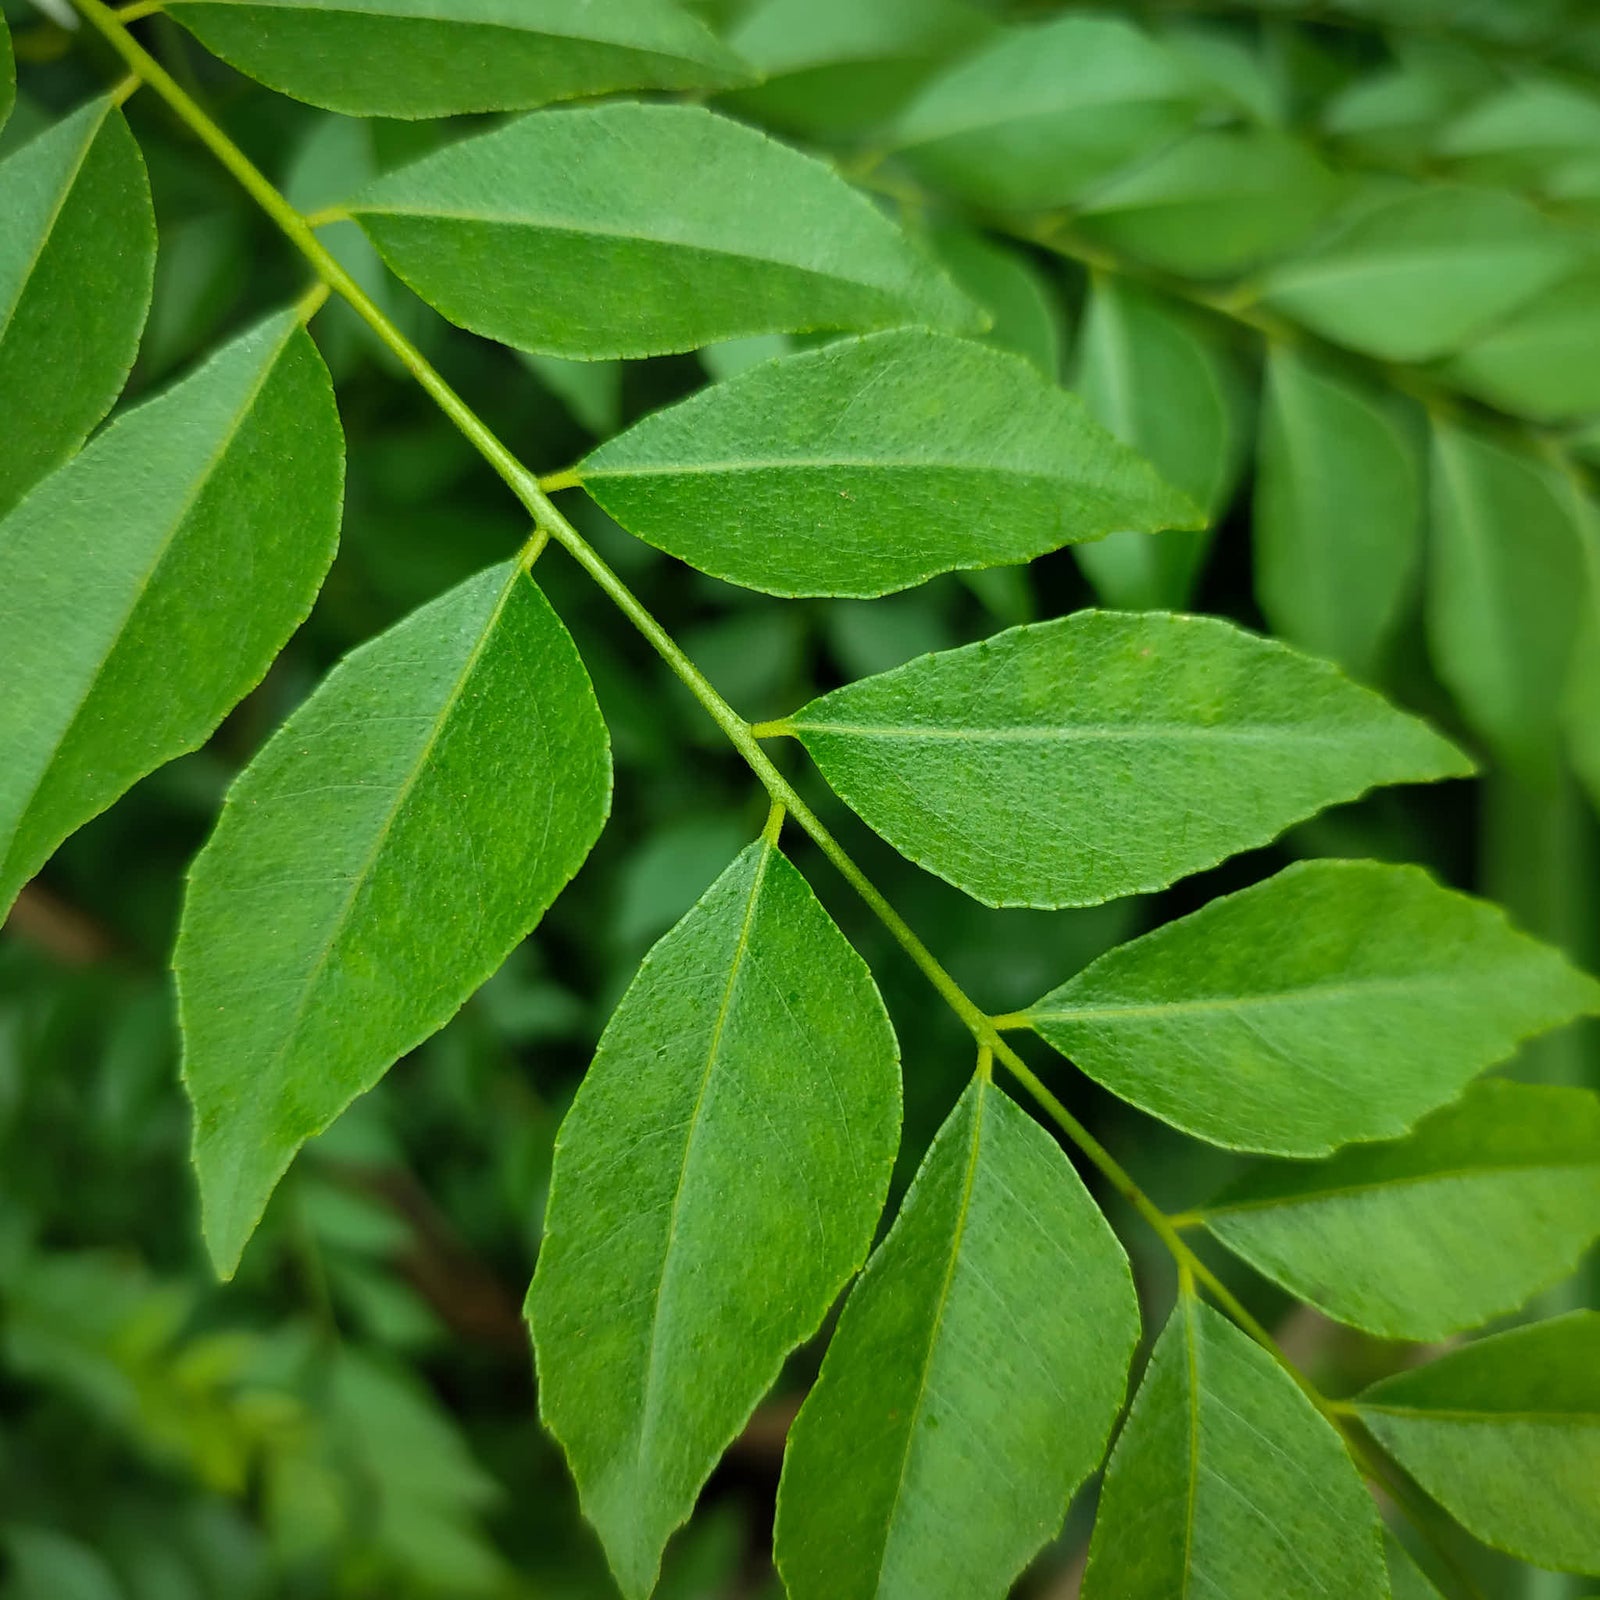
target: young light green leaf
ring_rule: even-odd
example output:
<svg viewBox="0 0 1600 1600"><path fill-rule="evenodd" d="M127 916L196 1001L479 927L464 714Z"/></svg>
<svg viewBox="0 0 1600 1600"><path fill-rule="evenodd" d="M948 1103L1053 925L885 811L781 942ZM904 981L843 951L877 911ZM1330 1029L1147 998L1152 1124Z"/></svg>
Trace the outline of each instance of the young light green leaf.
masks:
<svg viewBox="0 0 1600 1600"><path fill-rule="evenodd" d="M1208 1226L1223 1243L1269 1277L1334 1318L1390 1339L1435 1340L1515 1310L1538 1291L1564 1279L1600 1233L1600 1100L1586 1090L1490 1080L1472 1086L1460 1102L1437 1112L1403 1140L1348 1148L1324 1163L1274 1162L1256 1168L1230 1187L1203 1212ZM1600 985L1595 985L1590 1007L1600 1002Z"/></svg>
<svg viewBox="0 0 1600 1600"><path fill-rule="evenodd" d="M1337 342L1391 361L1424 361L1452 353L1481 329L1553 284L1576 262L1573 244L1529 204L1507 194L1436 186L1400 194L1364 209L1324 241L1267 274L1261 290L1266 302Z"/></svg>
<svg viewBox="0 0 1600 1600"><path fill-rule="evenodd" d="M937 256L956 283L993 318L985 340L1027 358L1042 375L1054 382L1061 372L1061 308L1042 274L1021 252L998 243L986 235L964 227L946 226L933 231L930 241Z"/></svg>
<svg viewBox="0 0 1600 1600"><path fill-rule="evenodd" d="M1058 1530L1072 1493L1098 1463L1122 1397L1140 1322L1129 1267L1118 1243L1056 1142L990 1082L972 1083L930 1147L894 1225L849 1296L815 1385L791 1428L779 1493L775 1544L777 1564L793 1600L922 1600L939 1594L1000 1600L1030 1558Z"/></svg>
<svg viewBox="0 0 1600 1600"><path fill-rule="evenodd" d="M1096 538L1113 529L1192 525L1199 516L1187 499L1091 420L1078 400L1049 383L1024 359L969 340L917 330L896 330L770 361L645 419L592 453L576 470L586 489L617 521L642 538L713 575L774 594L871 596L916 584L938 572L1019 563L1071 541Z"/></svg>
<svg viewBox="0 0 1600 1600"><path fill-rule="evenodd" d="M301 1144L327 1126L398 1058L440 1027L529 931L584 859L605 822L610 798L609 742L586 674L568 633L518 562L482 572L351 654L271 739L233 786L212 839L194 863L175 958L185 1046L184 1077L196 1109L194 1145L208 1245L220 1273L230 1274L272 1190Z"/></svg>
<svg viewBox="0 0 1600 1600"><path fill-rule="evenodd" d="M1084 611L925 658L821 696L780 726L801 739L838 795L903 854L987 904L1047 907L1089 904L1154 889L1271 839L1292 823L1377 785L1468 775L1471 764L1434 730L1345 679L1335 668L1214 618Z"/></svg>
<svg viewBox="0 0 1600 1600"><path fill-rule="evenodd" d="M752 334L830 328L863 331L913 322L960 331L977 331L978 309L866 199L822 163L697 106L617 104L536 114L461 141L373 182L351 209L393 269L438 311L463 327L527 350L579 358L645 356Z"/></svg>
<svg viewBox="0 0 1600 1600"><path fill-rule="evenodd" d="M1211 328L1165 297L1120 277L1095 275L1078 346L1075 383L1091 413L1115 435L1151 459L1169 480L1187 492L1211 518L1223 509L1238 474L1246 438L1244 390L1233 361ZM1074 552L1104 605L1126 609L1176 608L1188 603L1211 539L1210 530L1164 532L1153 537L1128 529Z"/></svg>
<svg viewBox="0 0 1600 1600"><path fill-rule="evenodd" d="M1476 1074L1512 1054L1520 1040L1600 1010L1600 983L1571 967L1559 952L1513 929L1498 907L1443 888L1417 867L1320 859L1300 864L1108 952L1033 1006L1026 1016L1045 1039L1112 1092L1189 1133L1229 1147L1298 1156L1317 1156L1352 1141L1393 1137L1451 1098Z"/></svg>
<svg viewBox="0 0 1600 1600"><path fill-rule="evenodd" d="M1415 1479L1477 1538L1544 1568L1600 1575L1600 1312L1581 1311L1470 1343L1421 1367L1373 1385L1356 1402L1363 1422Z"/></svg>
<svg viewBox="0 0 1600 1600"><path fill-rule="evenodd" d="M111 99L99 99L54 125L0 164L0 215L7 219L0 235L0 416L5 417L5 447L0 453L0 516L10 510L30 487L75 452L121 391L132 364L150 301L156 246L155 222L143 160L121 113Z"/></svg>
<svg viewBox="0 0 1600 1600"><path fill-rule="evenodd" d="M1361 385L1292 345L1275 344L1269 349L1254 503L1255 579L1257 598L1276 632L1294 645L1331 657L1360 679L1374 678L1400 617L1420 557L1425 467L1418 427L1398 397Z"/></svg>
<svg viewBox="0 0 1600 1600"><path fill-rule="evenodd" d="M108 806L145 773L203 742L261 676L310 609L337 545L342 498L343 441L330 380L296 313L286 311L259 323L179 385L127 414L30 494L0 525L0 635L5 638L7 692L0 696L0 914L67 835Z"/></svg>
<svg viewBox="0 0 1600 1600"><path fill-rule="evenodd" d="M1206 1594L1234 1600L1276 1600L1288 1596L1327 1596L1331 1600L1389 1600L1380 1519L1340 1439L1284 1370L1246 1334L1186 1292L1158 1341L1107 1468L1083 1586L1084 1600L1161 1600Z"/></svg>
<svg viewBox="0 0 1600 1600"><path fill-rule="evenodd" d="M1428 636L1435 667L1471 725L1505 762L1534 777L1552 772L1559 757L1564 702L1587 593L1583 548L1575 518L1574 487L1552 467L1460 426L1438 419L1433 431L1433 535L1427 595Z"/></svg>
<svg viewBox="0 0 1600 1600"><path fill-rule="evenodd" d="M904 112L893 130L892 141L911 168L943 189L993 208L1040 209L1074 202L1095 181L1124 166L1189 123L1198 108L1193 79L1165 46L1120 18L1069 16L1038 25L1010 28L933 79Z"/></svg>
<svg viewBox="0 0 1600 1600"><path fill-rule="evenodd" d="M1087 237L1166 271L1201 278L1233 274L1296 245L1336 203L1341 188L1333 173L1299 140L1263 127L1228 131L1202 131L1164 149L1094 189L1077 214L1076 224Z"/></svg>
<svg viewBox="0 0 1600 1600"><path fill-rule="evenodd" d="M299 100L349 115L420 119L464 113L529 109L555 101L628 89L692 90L721 89L750 79L749 69L697 19L670 0L606 0L605 5L574 5L562 0L168 0L164 9L237 70Z"/></svg>
<svg viewBox="0 0 1600 1600"><path fill-rule="evenodd" d="M650 1593L667 1537L688 1517L703 1483L795 1346L808 1337L869 1249L899 1140L898 1047L869 971L774 844L752 844L649 955L611 1020L558 1139L544 1239L530 1296L543 1418L566 1450L584 1505L629 1600Z"/></svg>
<svg viewBox="0 0 1600 1600"><path fill-rule="evenodd" d="M1459 353L1448 366L1450 380L1504 410L1546 421L1574 419L1600 411L1600 271L1589 267L1521 307Z"/></svg>

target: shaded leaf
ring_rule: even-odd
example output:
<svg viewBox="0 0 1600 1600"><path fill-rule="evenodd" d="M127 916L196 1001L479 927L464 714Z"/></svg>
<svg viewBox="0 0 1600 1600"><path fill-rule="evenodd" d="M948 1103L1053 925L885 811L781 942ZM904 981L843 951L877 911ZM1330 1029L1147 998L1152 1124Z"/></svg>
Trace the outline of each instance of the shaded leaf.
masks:
<svg viewBox="0 0 1600 1600"><path fill-rule="evenodd" d="M121 391L133 361L150 302L156 246L155 223L144 164L124 118L110 98L94 101L40 134L0 164L0 213L7 221L0 239L0 416L5 417L5 448L0 454L0 515L11 509L26 490L75 452Z"/></svg>
<svg viewBox="0 0 1600 1600"><path fill-rule="evenodd" d="M1574 264L1574 246L1532 206L1507 194L1434 186L1400 194L1362 210L1327 239L1267 273L1260 292L1267 303L1336 342L1392 361L1422 361L1450 354L1481 329L1551 285Z"/></svg>
<svg viewBox="0 0 1600 1600"><path fill-rule="evenodd" d="M966 340L915 330L896 330L770 361L645 419L592 453L576 470L584 486L614 518L640 537L718 577L776 594L875 596L953 569L1018 563L1072 540L1093 539L1114 528L1167 526L1194 520L1195 509L1145 462L1100 430L1075 398L1058 389L1021 358Z"/></svg>
<svg viewBox="0 0 1600 1600"><path fill-rule="evenodd" d="M1385 1528L1384 1542L1392 1600L1444 1600L1439 1591L1423 1573L1391 1530Z"/></svg>
<svg viewBox="0 0 1600 1600"><path fill-rule="evenodd" d="M370 184L351 209L392 268L437 310L459 325L523 349L568 357L643 356L759 333L835 328L864 331L913 321L962 331L976 328L978 311L875 207L821 163L697 106L616 103L590 109L544 112L462 140Z"/></svg>
<svg viewBox="0 0 1600 1600"><path fill-rule="evenodd" d="M1513 929L1498 907L1443 888L1417 867L1321 860L1300 863L1109 952L1030 1008L1027 1018L1045 1039L1112 1092L1191 1134L1231 1147L1300 1156L1320 1155L1351 1141L1393 1137L1459 1093L1472 1076L1512 1054L1520 1040L1600 1010L1600 983L1571 967L1559 952Z"/></svg>
<svg viewBox="0 0 1600 1600"><path fill-rule="evenodd" d="M1600 1574L1600 1312L1579 1311L1471 1343L1367 1389L1355 1402L1363 1422L1415 1479L1471 1532L1484 1541L1544 1568Z"/></svg>
<svg viewBox="0 0 1600 1600"><path fill-rule="evenodd" d="M1434 665L1472 727L1504 761L1533 777L1553 771L1562 736L1562 712L1586 595L1586 573L1571 484L1553 468L1465 428L1437 419L1433 431L1432 540L1427 596L1428 637Z"/></svg>
<svg viewBox="0 0 1600 1600"><path fill-rule="evenodd" d="M519 356L544 386L558 397L576 422L588 432L598 437L607 437L617 431L622 421L622 364L617 361L576 361L558 357L519 352Z"/></svg>
<svg viewBox="0 0 1600 1600"><path fill-rule="evenodd" d="M1278 1162L1260 1166L1230 1187L1203 1213L1212 1233L1259 1270L1336 1319L1388 1338L1434 1340L1515 1310L1537 1292L1567 1277L1600 1231L1600 1103L1589 1091L1491 1080L1472 1086L1460 1102L1435 1113L1403 1140L1346 1149L1324 1163Z"/></svg>
<svg viewBox="0 0 1600 1600"><path fill-rule="evenodd" d="M1231 359L1210 328L1165 297L1117 276L1095 275L1077 350L1075 384L1092 414L1115 435L1141 452L1212 517L1223 509L1239 472L1245 439L1243 385ZM1189 601L1212 537L1209 528L1199 532L1170 531L1152 537L1127 528L1074 553L1104 605L1128 609L1181 607Z"/></svg>
<svg viewBox="0 0 1600 1600"><path fill-rule="evenodd" d="M0 14L0 127L4 126L15 103L16 91L16 77L14 57L9 29L4 16Z"/></svg>
<svg viewBox="0 0 1600 1600"><path fill-rule="evenodd" d="M891 1228L848 1298L815 1385L791 1428L778 1497L776 1564L794 1600L921 1600L941 1593L1000 1600L1032 1555L1058 1530L1072 1492L1098 1463L1121 1400L1140 1321L1128 1264L1117 1241L1056 1142L990 1082L972 1083L933 1142Z"/></svg>
<svg viewBox="0 0 1600 1600"><path fill-rule="evenodd" d="M1600 101L1578 87L1550 78L1529 76L1507 84L1479 100L1440 130L1434 144L1435 154L1455 163L1468 175L1480 181L1518 185L1537 182L1551 173L1565 159L1600 152Z"/></svg>
<svg viewBox="0 0 1600 1600"><path fill-rule="evenodd" d="M717 89L748 80L750 71L702 22L669 0L606 0L605 5L575 5L557 0L219 0L168 0L164 9L231 66L281 92L333 111L360 116L432 118L462 113L529 109L553 101L630 89Z"/></svg>
<svg viewBox="0 0 1600 1600"><path fill-rule="evenodd" d="M703 1483L795 1346L808 1337L867 1252L886 1192L899 1132L900 1100L895 1037L870 974L790 863L765 839L748 847L649 956L615 1012L558 1138L544 1242L530 1295L543 1417L565 1448L584 1503L626 1595L649 1594L668 1535L687 1518Z"/></svg>
<svg viewBox="0 0 1600 1600"><path fill-rule="evenodd" d="M1234 1600L1278 1600L1285 1596L1337 1595L1340 1600L1389 1600L1378 1514L1337 1434L1273 1358L1218 1313L1185 1292L1156 1345L1107 1469L1083 1587L1084 1600L1171 1600L1172 1596L1212 1594Z"/></svg>
<svg viewBox="0 0 1600 1600"><path fill-rule="evenodd" d="M262 750L233 786L213 837L194 863L175 957L206 1237L218 1270L230 1274L275 1185L302 1142L328 1125L398 1058L440 1027L529 931L588 854L609 810L610 766L605 729L575 646L539 590L515 561L478 574L347 657Z"/></svg>
<svg viewBox="0 0 1600 1600"><path fill-rule="evenodd" d="M8 693L0 697L0 912L62 841L154 768L203 742L260 678L311 607L337 546L342 499L343 441L329 377L296 313L285 311L259 323L179 385L128 413L36 489L0 525L0 632L6 640Z"/></svg>
<svg viewBox="0 0 1600 1600"><path fill-rule="evenodd" d="M935 252L957 285L990 314L993 323L984 339L1027 358L1047 379L1056 380L1061 370L1061 312L1048 283L1029 258L979 232L948 225L934 232L931 239Z"/></svg>
<svg viewBox="0 0 1600 1600"><path fill-rule="evenodd" d="M1086 237L1172 273L1201 278L1236 273L1299 242L1338 200L1341 188L1333 173L1299 140L1260 127L1233 131L1202 131L1168 147L1095 189L1073 219Z"/></svg>
<svg viewBox="0 0 1600 1600"><path fill-rule="evenodd" d="M782 726L801 739L838 795L903 854L990 905L1086 905L1156 888L1272 838L1291 823L1378 784L1466 775L1471 764L1429 727L1346 680L1334 667L1215 619L1085 611L921 659L819 697Z"/></svg>
<svg viewBox="0 0 1600 1600"><path fill-rule="evenodd" d="M1373 678L1400 619L1420 557L1426 468L1416 421L1397 396L1361 385L1293 346L1275 343L1269 348L1253 513L1256 594L1275 631L1291 643L1330 657L1361 678Z"/></svg>
<svg viewBox="0 0 1600 1600"><path fill-rule="evenodd" d="M920 175L945 189L986 206L1013 209L1045 208L1074 202L1094 181L1118 169L1188 124L1197 109L1197 91L1189 73L1166 47L1120 18L1068 16L1037 25L1009 28L934 78L906 109L890 136L900 156Z"/></svg>

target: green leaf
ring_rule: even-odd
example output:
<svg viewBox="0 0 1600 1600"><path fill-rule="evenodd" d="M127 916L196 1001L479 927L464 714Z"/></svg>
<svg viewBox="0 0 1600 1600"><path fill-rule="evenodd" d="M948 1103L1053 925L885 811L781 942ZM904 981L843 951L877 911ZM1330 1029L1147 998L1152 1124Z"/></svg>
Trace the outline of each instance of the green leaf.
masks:
<svg viewBox="0 0 1600 1600"><path fill-rule="evenodd" d="M925 658L821 696L781 726L801 739L838 795L903 854L987 904L1047 907L1089 904L1157 888L1271 839L1292 823L1379 784L1468 775L1471 763L1428 726L1350 682L1330 665L1212 618L1083 611Z"/></svg>
<svg viewBox="0 0 1600 1600"><path fill-rule="evenodd" d="M1345 1149L1324 1163L1275 1162L1256 1167L1204 1210L1206 1225L1222 1242L1268 1277L1334 1318L1390 1339L1435 1340L1515 1310L1538 1291L1565 1279L1600 1232L1600 1100L1586 1090L1490 1080L1472 1086L1459 1103L1434 1113L1406 1139ZM1587 1009L1600 1009L1600 985L1591 985Z"/></svg>
<svg viewBox="0 0 1600 1600"><path fill-rule="evenodd" d="M934 251L957 285L990 314L993 324L984 339L1027 358L1044 377L1056 381L1061 369L1061 312L1050 286L1029 259L1019 251L995 242L989 236L963 227L944 226L930 235Z"/></svg>
<svg viewBox="0 0 1600 1600"><path fill-rule="evenodd" d="M212 838L193 865L175 959L206 1236L219 1272L230 1274L273 1188L302 1142L327 1126L398 1058L440 1027L529 931L585 858L605 821L610 799L609 745L590 684L568 633L518 562L480 573L355 652L336 668L237 779Z"/></svg>
<svg viewBox="0 0 1600 1600"><path fill-rule="evenodd" d="M1465 1345L1424 1366L1373 1385L1356 1402L1362 1421L1416 1480L1471 1532L1484 1541L1542 1567L1600 1575L1600 1312L1579 1311Z"/></svg>
<svg viewBox="0 0 1600 1600"><path fill-rule="evenodd" d="M1416 362L1450 354L1478 332L1558 280L1575 262L1574 245L1532 206L1507 194L1434 186L1400 194L1363 209L1325 241L1267 273L1260 292L1267 303L1336 342L1388 360Z"/></svg>
<svg viewBox="0 0 1600 1600"><path fill-rule="evenodd" d="M1559 758L1564 701L1585 606L1587 579L1571 484L1553 468L1463 427L1436 419L1433 436L1432 541L1427 597L1428 638L1435 667L1473 729L1509 764L1534 778L1552 772Z"/></svg>
<svg viewBox="0 0 1600 1600"><path fill-rule="evenodd" d="M1600 147L1600 100L1578 88L1552 78L1527 77L1511 83L1482 98L1442 129L1434 144L1435 155L1455 163L1464 174L1481 182L1526 185L1548 176L1564 158L1586 156Z"/></svg>
<svg viewBox="0 0 1600 1600"><path fill-rule="evenodd" d="M1117 276L1095 275L1077 351L1075 383L1092 415L1118 437L1152 460L1161 472L1213 517L1224 508L1241 466L1245 436L1243 385L1232 360L1211 328L1167 298ZM1104 605L1126 609L1181 607L1189 601L1212 537L1210 532L1169 532L1151 537L1129 529L1074 553Z"/></svg>
<svg viewBox="0 0 1600 1600"><path fill-rule="evenodd" d="M1107 1468L1083 1586L1084 1600L1161 1600L1206 1594L1235 1599L1323 1595L1345 1600L1389 1600L1377 1511L1337 1434L1273 1358L1219 1314L1184 1292L1158 1341Z"/></svg>
<svg viewBox="0 0 1600 1600"><path fill-rule="evenodd" d="M1057 1532L1072 1493L1099 1461L1123 1395L1140 1321L1129 1268L1120 1246L1056 1142L991 1083L972 1083L933 1142L891 1228L849 1297L815 1385L790 1430L778 1500L775 1559L793 1600L917 1600L940 1595L999 1600L1032 1556Z"/></svg>
<svg viewBox="0 0 1600 1600"><path fill-rule="evenodd" d="M0 236L0 416L5 417L5 448L0 453L0 516L11 509L30 487L75 452L121 391L131 366L150 302L156 246L155 223L143 160L121 113L110 98L103 97L49 128L0 164L0 214L7 220Z"/></svg>
<svg viewBox="0 0 1600 1600"><path fill-rule="evenodd" d="M1037 25L1010 28L933 79L901 116L891 141L914 172L942 188L992 209L1042 209L1074 202L1093 184L1187 126L1198 110L1196 88L1188 72L1165 46L1121 19L1071 16Z"/></svg>
<svg viewBox="0 0 1600 1600"><path fill-rule="evenodd" d="M749 846L647 958L611 1020L558 1139L545 1236L530 1296L543 1417L566 1451L584 1503L626 1596L649 1594L668 1535L687 1518L705 1480L795 1346L812 1334L840 1289L865 1258L886 1193L899 1133L900 1093L894 1033L867 968L778 849L765 839Z"/></svg>
<svg viewBox="0 0 1600 1600"><path fill-rule="evenodd" d="M1414 415L1397 396L1359 383L1292 345L1274 343L1269 349L1254 503L1255 587L1263 611L1279 636L1314 653L1329 656L1361 679L1375 678L1409 597L1421 552L1426 468Z"/></svg>
<svg viewBox="0 0 1600 1600"><path fill-rule="evenodd" d="M1392 1600L1444 1600L1439 1591L1423 1573L1392 1531L1385 1528L1384 1541Z"/></svg>
<svg viewBox="0 0 1600 1600"><path fill-rule="evenodd" d="M690 349L720 339L764 333L832 328L865 331L912 321L963 332L978 328L978 310L874 206L821 163L697 106L621 104L536 114L461 141L373 182L351 209L392 268L433 307L461 326L523 349L572 357L638 356Z"/></svg>
<svg viewBox="0 0 1600 1600"><path fill-rule="evenodd" d="M557 396L578 424L594 436L608 437L621 426L623 366L619 361L575 361L558 357L519 352L520 358L546 388Z"/></svg>
<svg viewBox="0 0 1600 1600"><path fill-rule="evenodd" d="M1170 526L1196 520L1195 508L1144 461L1099 429L1076 399L1050 384L1024 359L968 340L917 330L899 330L832 344L761 365L643 420L587 457L576 471L585 488L624 528L712 575L774 594L876 596L953 569L1008 565L1117 528Z"/></svg>
<svg viewBox="0 0 1600 1600"><path fill-rule="evenodd" d="M565 0L167 0L164 9L237 70L299 100L349 115L420 119L464 113L529 109L555 101L628 89L692 90L725 88L749 79L749 69L697 19L669 0L608 0L602 5L574 5Z"/></svg>
<svg viewBox="0 0 1600 1600"><path fill-rule="evenodd" d="M343 441L329 377L296 314L285 311L255 326L179 385L128 413L40 486L0 524L0 633L5 639L7 692L0 696L0 912L66 837L154 768L203 742L232 707L254 686L310 609L337 546L342 497Z"/></svg>
<svg viewBox="0 0 1600 1600"><path fill-rule="evenodd" d="M1600 411L1600 271L1588 268L1518 309L1460 352L1447 368L1451 381L1505 410L1547 422L1578 418Z"/></svg>
<svg viewBox="0 0 1600 1600"><path fill-rule="evenodd" d="M1262 127L1231 131L1202 131L1166 148L1095 189L1074 219L1086 237L1174 274L1202 278L1234 274L1298 243L1339 199L1340 185L1332 172L1299 140Z"/></svg>
<svg viewBox="0 0 1600 1600"><path fill-rule="evenodd" d="M9 29L4 16L0 14L0 127L4 126L14 105L16 96L16 77L14 57Z"/></svg>
<svg viewBox="0 0 1600 1600"><path fill-rule="evenodd" d="M1600 1010L1600 983L1571 967L1559 952L1513 929L1498 907L1443 888L1417 867L1320 859L1298 864L1113 950L1029 1008L1028 1020L1046 1040L1113 1093L1191 1134L1228 1147L1299 1156L1317 1156L1352 1141L1393 1137L1451 1098L1476 1074L1511 1055L1521 1040Z"/></svg>

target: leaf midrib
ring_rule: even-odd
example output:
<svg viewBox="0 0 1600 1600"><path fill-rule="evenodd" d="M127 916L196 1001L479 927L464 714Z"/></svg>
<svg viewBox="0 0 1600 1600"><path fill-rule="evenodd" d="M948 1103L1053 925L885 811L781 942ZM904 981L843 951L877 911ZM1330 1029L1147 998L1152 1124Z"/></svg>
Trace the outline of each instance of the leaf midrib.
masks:
<svg viewBox="0 0 1600 1600"><path fill-rule="evenodd" d="M1289 741L1335 744L1349 743L1351 732L1317 732L1297 723L1223 724L1077 724L1059 727L1031 726L974 727L861 724L844 722L817 722L795 718L790 724L798 734L817 733L902 741L1010 743L1141 742L1212 740L1280 745Z"/></svg>

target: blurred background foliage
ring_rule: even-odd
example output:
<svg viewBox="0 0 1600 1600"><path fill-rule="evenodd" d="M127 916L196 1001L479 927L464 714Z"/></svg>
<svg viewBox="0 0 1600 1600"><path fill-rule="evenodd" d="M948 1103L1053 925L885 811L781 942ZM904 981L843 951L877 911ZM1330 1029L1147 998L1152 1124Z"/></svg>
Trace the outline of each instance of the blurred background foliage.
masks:
<svg viewBox="0 0 1600 1600"><path fill-rule="evenodd" d="M521 542L524 527L504 491L352 315L334 303L316 321L351 444L343 548L312 619L206 750L160 770L64 847L0 935L0 1587L7 1600L250 1600L254 1597L608 1596L612 1588L555 1450L537 1426L520 1302L535 1252L554 1133L605 1019L640 958L759 827L765 805L710 723L558 552L539 571L587 659L616 746L617 811L581 875L500 975L296 1162L234 1284L213 1283L199 1244L167 965L184 875L231 778L340 654ZM833 155L917 227L996 317L993 334L1072 386L1216 511L1215 533L1061 552L1022 572L967 573L880 601L770 601L699 576L625 536L586 502L569 511L746 717L778 717L818 690L1020 622L1091 604L1186 604L1281 632L1333 655L1490 755L1486 780L1368 800L1151 900L1068 913L989 912L907 865L834 807L788 751L797 779L964 985L995 1013L1021 1006L1117 941L1306 853L1404 857L1511 904L1521 921L1595 962L1596 827L1570 769L1600 781L1600 713L1552 760L1540 719L1563 726L1564 690L1533 683L1498 731L1435 627L1430 666L1420 568L1408 538L1372 591L1317 609L1308 573L1272 550L1287 488L1251 462L1286 414L1256 400L1275 325L1245 276L1341 223L1403 205L1423 247L1484 251L1490 279L1532 258L1538 293L1461 346L1400 365L1379 331L1355 360L1312 343L1308 370L1403 435L1457 426L1582 498L1600 439L1600 10L1583 0L1158 0L1119 8L1173 64L1173 102L1094 179L1064 233L982 234L911 187L918 164L882 160L874 135L950 62L1061 6L929 0L703 0L699 7L769 78L724 107ZM153 311L126 402L166 383L223 335L301 288L295 261L248 202L147 95L128 110L150 168L162 238ZM626 421L785 346L765 339L627 365L522 357L452 330L388 279L351 224L326 239L526 462L554 471ZM473 123L349 122L279 98L229 72L159 14L143 26L150 45L302 209L317 209ZM776 1595L766 1551L784 1429L816 1361L803 1351L724 1465L668 1560L663 1597ZM799 863L879 976L904 1046L907 1105L902 1182L970 1071L970 1040L861 909L801 846ZM4 153L115 76L54 3L7 0L21 91ZM1164 1205L1196 1204L1232 1171L1232 1157L1181 1139L1052 1064L1049 1079ZM1321 1384L1337 1393L1407 1360L1407 1352L1336 1328L1217 1261ZM1535 512L1512 639L1581 649L1582 555L1539 555ZM1049 1600L1073 1596L1089 1523L1081 1507L1024 1585ZM1568 1595L1562 1580L1521 1575L1463 1538L1463 1559L1492 1594ZM1574 1030L1517 1068L1569 1080L1592 1073L1595 1041ZM1165 1259L1136 1225L1124 1230L1155 1326L1169 1288ZM1359 534L1365 475L1327 485L1320 513ZM938 179L976 215L1001 201L949 163ZM1317 328L1290 286L1279 302Z"/></svg>

